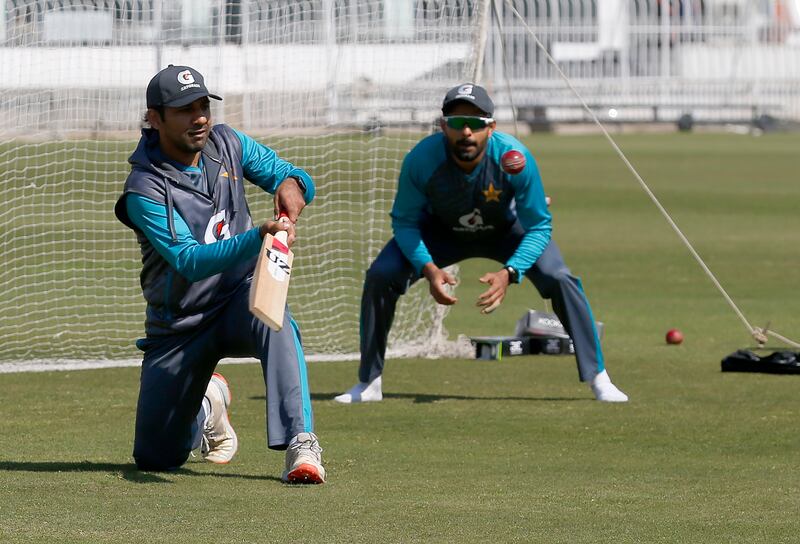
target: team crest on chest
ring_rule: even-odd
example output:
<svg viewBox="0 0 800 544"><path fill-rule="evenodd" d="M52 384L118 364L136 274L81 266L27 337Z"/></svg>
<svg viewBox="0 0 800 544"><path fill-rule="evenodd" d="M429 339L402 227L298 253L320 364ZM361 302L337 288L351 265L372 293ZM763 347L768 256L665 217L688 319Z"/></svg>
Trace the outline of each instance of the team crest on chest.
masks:
<svg viewBox="0 0 800 544"><path fill-rule="evenodd" d="M215 214L210 218L205 231L204 242L207 244L212 244L219 240L228 239L231 237L229 226L229 224L226 220L226 214L224 209Z"/></svg>
<svg viewBox="0 0 800 544"><path fill-rule="evenodd" d="M488 189L482 192L484 196L487 203L492 201L500 203L500 196L503 191L495 189L492 182L490 182Z"/></svg>

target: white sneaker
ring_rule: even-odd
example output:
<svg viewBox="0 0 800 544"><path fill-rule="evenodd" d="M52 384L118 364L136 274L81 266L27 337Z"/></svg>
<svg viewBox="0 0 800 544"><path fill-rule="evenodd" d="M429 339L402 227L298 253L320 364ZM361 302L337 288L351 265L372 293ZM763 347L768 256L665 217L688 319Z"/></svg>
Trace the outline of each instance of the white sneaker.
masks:
<svg viewBox="0 0 800 544"><path fill-rule="evenodd" d="M597 400L604 402L626 402L629 400L627 395L617 388L611 381L606 371L604 370L593 379L590 384L592 390Z"/></svg>
<svg viewBox="0 0 800 544"><path fill-rule="evenodd" d="M231 393L227 382L221 374L214 373L208 385L205 396L209 401L211 412L206 419L202 439L201 452L204 459L217 464L228 464L238 450L238 440L235 432L230 423L227 409L231 402Z"/></svg>
<svg viewBox="0 0 800 544"><path fill-rule="evenodd" d="M314 433L300 433L291 440L286 452L285 463L285 470L282 476L283 482L294 484L324 484L326 474L321 457L322 449Z"/></svg>
<svg viewBox="0 0 800 544"><path fill-rule="evenodd" d="M369 382L360 382L344 393L333 398L336 402L343 403L376 402L382 400L382 376L378 377Z"/></svg>

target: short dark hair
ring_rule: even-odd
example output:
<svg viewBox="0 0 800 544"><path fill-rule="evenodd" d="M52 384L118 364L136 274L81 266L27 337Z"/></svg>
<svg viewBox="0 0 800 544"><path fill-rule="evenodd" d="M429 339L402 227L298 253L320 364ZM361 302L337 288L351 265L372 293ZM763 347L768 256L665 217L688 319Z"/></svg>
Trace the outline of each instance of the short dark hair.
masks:
<svg viewBox="0 0 800 544"><path fill-rule="evenodd" d="M165 108L164 106L159 106L155 107L149 108L143 113L142 120L145 125L149 125L148 118L148 113L150 109L154 110L159 114L160 119L164 120Z"/></svg>

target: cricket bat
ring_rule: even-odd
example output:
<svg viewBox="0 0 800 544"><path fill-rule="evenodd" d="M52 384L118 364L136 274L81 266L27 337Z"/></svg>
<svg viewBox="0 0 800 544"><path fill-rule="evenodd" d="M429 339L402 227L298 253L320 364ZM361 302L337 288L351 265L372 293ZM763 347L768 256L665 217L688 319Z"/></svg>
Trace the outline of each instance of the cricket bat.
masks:
<svg viewBox="0 0 800 544"><path fill-rule="evenodd" d="M289 284L292 269L293 255L287 244L287 231L281 231L275 235L267 234L264 238L256 265L249 295L249 308L254 315L276 332L281 330L283 323ZM278 221L288 221L288 217L282 215Z"/></svg>

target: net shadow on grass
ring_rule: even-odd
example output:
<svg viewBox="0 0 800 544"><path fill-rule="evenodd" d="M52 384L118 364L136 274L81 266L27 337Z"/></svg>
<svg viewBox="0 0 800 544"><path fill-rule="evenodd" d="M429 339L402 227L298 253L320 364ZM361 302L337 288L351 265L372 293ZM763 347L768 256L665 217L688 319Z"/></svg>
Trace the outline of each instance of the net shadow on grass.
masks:
<svg viewBox="0 0 800 544"><path fill-rule="evenodd" d="M174 471L160 473L139 471L133 463L101 463L86 461L71 462L61 461L0 461L0 472L93 472L116 473L123 479L135 483L174 483L160 474L187 476L233 478L252 480L281 482L280 478L275 476L217 472L198 472L185 468L181 468Z"/></svg>

